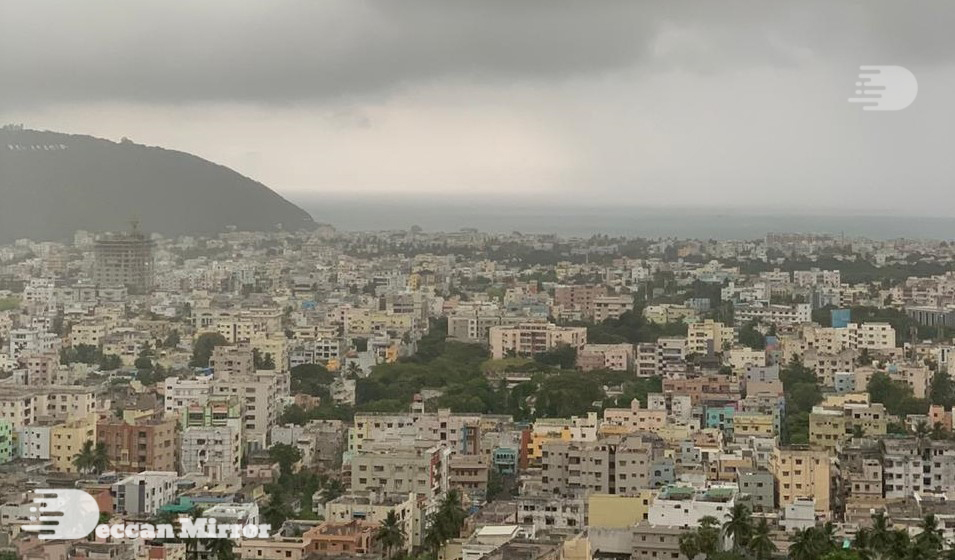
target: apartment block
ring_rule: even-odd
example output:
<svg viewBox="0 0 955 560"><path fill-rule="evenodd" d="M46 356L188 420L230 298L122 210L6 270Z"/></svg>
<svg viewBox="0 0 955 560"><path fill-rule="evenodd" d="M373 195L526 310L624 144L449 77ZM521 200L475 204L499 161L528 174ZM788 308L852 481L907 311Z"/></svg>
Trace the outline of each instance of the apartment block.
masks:
<svg viewBox="0 0 955 560"><path fill-rule="evenodd" d="M619 319L622 314L633 309L633 295L618 295L616 296L598 296L593 301L593 318L594 322L602 322L609 319Z"/></svg>
<svg viewBox="0 0 955 560"><path fill-rule="evenodd" d="M97 442L105 444L111 467L119 472L166 471L176 471L177 440L176 435L177 423L175 419L162 419L149 417L130 422L115 418L101 420L97 425L96 436Z"/></svg>
<svg viewBox="0 0 955 560"><path fill-rule="evenodd" d="M514 327L492 326L489 331L489 341L492 358L501 359L510 354L521 356L531 356L551 350L561 345L567 345L581 351L587 343L587 332L585 327L563 327L550 323L522 323Z"/></svg>
<svg viewBox="0 0 955 560"><path fill-rule="evenodd" d="M780 507L786 507L801 498L814 498L815 510L818 515L826 518L830 515L832 479L835 473L830 459L831 454L824 450L814 450L804 446L790 446L786 447L777 447L773 450L770 461L770 471L775 476L778 493L778 503Z"/></svg>
<svg viewBox="0 0 955 560"><path fill-rule="evenodd" d="M131 516L145 516L157 513L161 507L175 501L177 494L177 488L178 474L174 471L144 471L130 476L119 481L111 486L111 493L113 497L113 508L116 513Z"/></svg>
<svg viewBox="0 0 955 560"><path fill-rule="evenodd" d="M370 444L353 456L351 471L351 489L356 492L377 491L404 494L412 493L429 498L433 498L446 492L449 487L450 452L447 448L424 444L388 442Z"/></svg>
<svg viewBox="0 0 955 560"><path fill-rule="evenodd" d="M583 371L591 371L597 369L607 369L613 371L629 371L633 368L634 356L634 346L630 344L587 344L577 354L577 367Z"/></svg>
<svg viewBox="0 0 955 560"><path fill-rule="evenodd" d="M693 323L688 326L687 340L689 352L704 355L710 355L727 350L737 341L737 331L731 326L710 320L701 322Z"/></svg>

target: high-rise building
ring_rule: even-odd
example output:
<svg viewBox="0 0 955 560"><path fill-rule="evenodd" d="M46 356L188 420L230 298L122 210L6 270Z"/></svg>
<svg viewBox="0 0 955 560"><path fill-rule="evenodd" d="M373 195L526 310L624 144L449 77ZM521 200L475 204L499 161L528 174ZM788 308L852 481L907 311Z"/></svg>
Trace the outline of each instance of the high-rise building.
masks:
<svg viewBox="0 0 955 560"><path fill-rule="evenodd" d="M94 249L95 261L94 278L99 286L124 286L132 293L142 293L148 291L152 285L154 272L153 241L145 234L139 231L138 226L134 221L131 231L122 233L109 233L99 237L95 242Z"/></svg>

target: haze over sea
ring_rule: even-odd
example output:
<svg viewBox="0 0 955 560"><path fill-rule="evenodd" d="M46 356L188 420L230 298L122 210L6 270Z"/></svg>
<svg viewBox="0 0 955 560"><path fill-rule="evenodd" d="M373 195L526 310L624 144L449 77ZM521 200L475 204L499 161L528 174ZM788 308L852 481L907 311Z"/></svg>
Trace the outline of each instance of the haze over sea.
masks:
<svg viewBox="0 0 955 560"><path fill-rule="evenodd" d="M285 196L312 214L316 221L330 224L345 231L365 231L403 229L416 225L427 231L456 231L462 228L473 228L489 232L555 233L564 236L589 236L597 233L618 236L667 237L727 239L757 239L769 232L815 233L879 239L912 238L939 239L955 239L955 218L938 216L858 214L819 211L748 208L722 208L559 205L542 206L519 203L514 205L494 204L484 201L444 201L431 197L361 197L319 196L296 193Z"/></svg>

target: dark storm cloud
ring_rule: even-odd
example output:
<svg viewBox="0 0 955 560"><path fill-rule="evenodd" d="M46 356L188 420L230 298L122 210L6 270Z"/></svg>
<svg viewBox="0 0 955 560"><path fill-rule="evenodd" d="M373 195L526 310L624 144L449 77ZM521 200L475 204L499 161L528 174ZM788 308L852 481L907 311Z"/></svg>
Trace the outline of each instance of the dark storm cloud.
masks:
<svg viewBox="0 0 955 560"><path fill-rule="evenodd" d="M677 2L522 0L433 0L227 1L171 2L0 0L0 110L61 102L124 101L152 103L226 101L281 103L375 95L423 83L446 80L487 83L557 80L641 66L651 70L677 67L700 72L718 72L740 66L801 64L815 56L844 57L851 65L863 60L899 59L910 65L935 63L953 56L953 2Z"/></svg>

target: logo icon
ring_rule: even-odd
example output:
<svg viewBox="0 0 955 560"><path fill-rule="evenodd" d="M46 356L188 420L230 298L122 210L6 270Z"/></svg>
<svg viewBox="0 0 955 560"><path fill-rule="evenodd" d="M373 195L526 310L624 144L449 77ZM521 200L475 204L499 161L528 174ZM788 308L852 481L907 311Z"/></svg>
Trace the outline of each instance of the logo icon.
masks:
<svg viewBox="0 0 955 560"><path fill-rule="evenodd" d="M859 81L855 83L856 87L855 94L860 97L848 98L849 103L861 103L864 111L897 111L907 108L915 99L918 92L918 83L913 73L904 67L888 65L864 65L860 67Z"/></svg>
<svg viewBox="0 0 955 560"><path fill-rule="evenodd" d="M100 511L97 503L93 497L84 491L73 489L39 489L34 491L33 506L29 508L30 513L29 520L38 523L22 526L23 531L39 532L38 539L56 539L71 540L85 537L97 527Z"/></svg>

